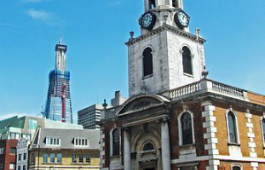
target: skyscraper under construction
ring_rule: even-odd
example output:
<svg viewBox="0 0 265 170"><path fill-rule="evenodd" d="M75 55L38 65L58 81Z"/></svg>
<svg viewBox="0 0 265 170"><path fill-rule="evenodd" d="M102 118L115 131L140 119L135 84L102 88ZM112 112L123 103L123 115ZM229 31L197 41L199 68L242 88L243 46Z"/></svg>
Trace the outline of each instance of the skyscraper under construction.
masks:
<svg viewBox="0 0 265 170"><path fill-rule="evenodd" d="M70 123L73 123L72 110L70 91L70 72L66 70L66 56L67 46L62 44L62 43L61 39L59 43L55 46L56 56L56 60L55 69L49 73L49 86L46 104L45 111L45 117L52 120Z"/></svg>

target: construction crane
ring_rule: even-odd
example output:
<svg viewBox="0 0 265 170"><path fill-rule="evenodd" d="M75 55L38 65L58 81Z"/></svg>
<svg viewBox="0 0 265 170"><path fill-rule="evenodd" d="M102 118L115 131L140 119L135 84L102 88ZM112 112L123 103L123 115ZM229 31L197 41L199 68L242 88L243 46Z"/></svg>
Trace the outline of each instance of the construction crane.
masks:
<svg viewBox="0 0 265 170"><path fill-rule="evenodd" d="M62 107L62 122L64 122L65 124L66 120L66 93L67 85L66 84L62 84L61 89L61 93Z"/></svg>

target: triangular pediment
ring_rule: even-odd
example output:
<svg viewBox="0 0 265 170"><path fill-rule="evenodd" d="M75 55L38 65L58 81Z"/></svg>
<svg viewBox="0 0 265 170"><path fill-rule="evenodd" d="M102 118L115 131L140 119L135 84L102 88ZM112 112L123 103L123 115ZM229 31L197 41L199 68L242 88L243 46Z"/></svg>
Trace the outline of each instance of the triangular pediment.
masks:
<svg viewBox="0 0 265 170"><path fill-rule="evenodd" d="M159 106L157 105L162 105L166 102L169 102L165 97L157 95L138 95L140 96L136 96L129 99L125 102L120 110L117 114L119 116L120 116L124 115L128 113L136 112L148 109L154 107Z"/></svg>

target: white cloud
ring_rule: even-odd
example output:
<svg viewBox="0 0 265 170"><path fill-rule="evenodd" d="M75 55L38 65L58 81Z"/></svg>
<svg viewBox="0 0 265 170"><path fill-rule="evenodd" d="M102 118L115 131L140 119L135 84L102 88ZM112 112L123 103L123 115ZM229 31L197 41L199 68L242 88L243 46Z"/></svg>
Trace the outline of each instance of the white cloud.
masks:
<svg viewBox="0 0 265 170"><path fill-rule="evenodd" d="M34 19L39 20L47 21L48 20L52 17L52 14L42 10L36 10L32 9L27 11L28 15Z"/></svg>

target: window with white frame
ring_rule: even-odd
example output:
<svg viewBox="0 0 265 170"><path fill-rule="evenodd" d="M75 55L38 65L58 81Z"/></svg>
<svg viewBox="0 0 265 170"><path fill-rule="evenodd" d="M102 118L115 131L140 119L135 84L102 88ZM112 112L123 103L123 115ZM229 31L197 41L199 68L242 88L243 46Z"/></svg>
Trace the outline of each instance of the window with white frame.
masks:
<svg viewBox="0 0 265 170"><path fill-rule="evenodd" d="M192 75L193 74L192 67L192 58L190 49L188 47L184 46L182 49L182 53L183 71L184 73Z"/></svg>
<svg viewBox="0 0 265 170"><path fill-rule="evenodd" d="M241 166L237 165L233 165L235 166L232 166L232 170L241 170Z"/></svg>
<svg viewBox="0 0 265 170"><path fill-rule="evenodd" d="M90 155L88 154L86 154L86 163L90 163L91 159Z"/></svg>
<svg viewBox="0 0 265 170"><path fill-rule="evenodd" d="M238 139L237 128L237 123L235 114L233 112L229 111L227 115L227 117L228 131L229 143L239 144L237 143L239 143Z"/></svg>
<svg viewBox="0 0 265 170"><path fill-rule="evenodd" d="M84 157L81 153L79 156L79 163L83 163L84 159Z"/></svg>
<svg viewBox="0 0 265 170"><path fill-rule="evenodd" d="M49 154L45 153L43 155L43 163L47 163L48 161L48 155Z"/></svg>
<svg viewBox="0 0 265 170"><path fill-rule="evenodd" d="M62 154L60 153L58 154L57 155L57 163L62 163Z"/></svg>
<svg viewBox="0 0 265 170"><path fill-rule="evenodd" d="M60 146L61 143L61 139L58 137L46 137L46 145L49 146Z"/></svg>
<svg viewBox="0 0 265 170"><path fill-rule="evenodd" d="M120 133L119 128L118 130L117 128L113 130L112 133L112 156L115 156L120 155Z"/></svg>
<svg viewBox="0 0 265 170"><path fill-rule="evenodd" d="M179 113L178 120L178 128L179 140L179 144L180 146L184 145L188 145L196 143L195 142L194 126L193 113L189 111L185 111L180 114Z"/></svg>
<svg viewBox="0 0 265 170"><path fill-rule="evenodd" d="M56 154L52 153L50 155L50 163L55 163L55 155Z"/></svg>
<svg viewBox="0 0 265 170"><path fill-rule="evenodd" d="M77 146L81 147L85 147L89 146L89 140L85 138L75 138L74 141L74 145Z"/></svg>
<svg viewBox="0 0 265 170"><path fill-rule="evenodd" d="M18 161L21 161L22 154L19 154L18 157Z"/></svg>
<svg viewBox="0 0 265 170"><path fill-rule="evenodd" d="M192 121L192 117L190 113L188 112L186 112L182 114L180 118L181 128L182 144L183 145L193 144L193 134Z"/></svg>
<svg viewBox="0 0 265 170"><path fill-rule="evenodd" d="M148 47L149 48L146 48L143 52L143 76L145 77L153 74L153 58L152 49Z"/></svg>
<svg viewBox="0 0 265 170"><path fill-rule="evenodd" d="M150 151L154 151L155 149L154 145L151 143L149 142L145 144L143 148L143 151L147 152Z"/></svg>
<svg viewBox="0 0 265 170"><path fill-rule="evenodd" d="M74 154L72 156L72 163L76 163L77 161L77 156L78 155Z"/></svg>
<svg viewBox="0 0 265 170"><path fill-rule="evenodd" d="M9 165L9 169L11 170L15 170L15 163L10 163Z"/></svg>
<svg viewBox="0 0 265 170"><path fill-rule="evenodd" d="M27 158L27 153L24 153L23 156L23 160L26 160Z"/></svg>

